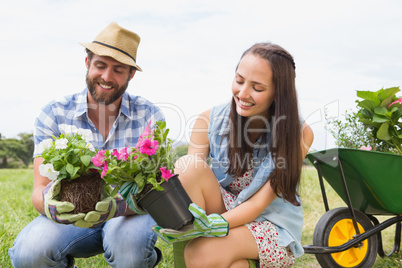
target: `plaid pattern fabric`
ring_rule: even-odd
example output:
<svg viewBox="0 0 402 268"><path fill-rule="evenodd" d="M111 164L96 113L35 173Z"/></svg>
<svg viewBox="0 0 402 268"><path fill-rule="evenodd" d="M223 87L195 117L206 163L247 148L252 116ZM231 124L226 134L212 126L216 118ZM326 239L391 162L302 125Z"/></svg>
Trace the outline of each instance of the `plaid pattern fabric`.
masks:
<svg viewBox="0 0 402 268"><path fill-rule="evenodd" d="M63 130L58 128L61 125L73 125L78 128L88 129L92 131L93 135L93 139L91 142L96 149L116 149L120 150L127 146L134 146L137 142L138 138L151 120L152 123L165 120L163 113L158 107L142 97L130 95L126 92L123 95L119 114L112 127L108 136L104 142L100 133L95 126L90 120L87 113L88 109L87 96L88 88L79 93L65 97L61 100L51 102L43 107L35 122L34 137L35 147L34 156L38 155L37 146L40 142L46 139L52 138L52 135L59 136Z"/></svg>

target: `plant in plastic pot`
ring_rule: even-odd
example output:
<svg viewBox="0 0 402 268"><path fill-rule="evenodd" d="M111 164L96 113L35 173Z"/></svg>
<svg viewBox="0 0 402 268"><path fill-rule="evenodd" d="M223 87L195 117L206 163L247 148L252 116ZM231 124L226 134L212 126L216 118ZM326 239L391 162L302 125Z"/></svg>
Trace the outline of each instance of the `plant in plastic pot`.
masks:
<svg viewBox="0 0 402 268"><path fill-rule="evenodd" d="M129 208L140 214L146 212L150 214L159 226L174 229L179 229L185 225L192 222L193 217L188 208L192 202L180 182L177 175L173 174L175 155L172 146L172 141L167 138L169 131L166 127L166 122L157 121L154 126L148 125L140 137L135 147L126 147L121 150L101 150L92 159L93 164L100 169L101 178L111 185L116 185L115 192L119 191L128 204Z"/></svg>
<svg viewBox="0 0 402 268"><path fill-rule="evenodd" d="M101 200L102 188L106 184L101 179L98 171L91 161L96 152L93 146L89 141L92 137L91 130L79 129L74 126L66 125L60 125L60 128L64 133L57 137L50 139L43 140L38 146L40 154L36 157L43 157L44 160L39 167L39 171L41 175L55 181L60 181L60 186L59 200L72 203L75 207L72 213L76 214L81 213L86 213L95 209L96 203Z"/></svg>

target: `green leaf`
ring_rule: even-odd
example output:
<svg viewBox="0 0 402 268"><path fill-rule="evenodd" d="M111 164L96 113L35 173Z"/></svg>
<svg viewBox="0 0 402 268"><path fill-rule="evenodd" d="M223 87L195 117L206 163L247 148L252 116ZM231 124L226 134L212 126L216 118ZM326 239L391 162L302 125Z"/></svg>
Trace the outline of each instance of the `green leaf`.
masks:
<svg viewBox="0 0 402 268"><path fill-rule="evenodd" d="M373 122L381 123L386 122L390 121L389 120L387 117L375 114L373 116Z"/></svg>
<svg viewBox="0 0 402 268"><path fill-rule="evenodd" d="M393 88L382 89L378 91L378 98L382 101L383 101L391 97L391 99L392 101L392 98L396 93L400 91L399 87L391 87ZM391 100L390 102L387 104L391 103Z"/></svg>
<svg viewBox="0 0 402 268"><path fill-rule="evenodd" d="M371 112L375 111L374 110L374 107L378 106L376 104L376 103L370 100L364 100L362 101L355 101L359 104L357 106L361 107L362 108L366 109Z"/></svg>
<svg viewBox="0 0 402 268"><path fill-rule="evenodd" d="M387 98L381 102L380 106L383 107L387 108L393 100L394 96L393 95Z"/></svg>
<svg viewBox="0 0 402 268"><path fill-rule="evenodd" d="M74 173L74 166L72 164L68 163L66 166L66 170L68 174L69 173L72 177Z"/></svg>
<svg viewBox="0 0 402 268"><path fill-rule="evenodd" d="M84 155L80 157L81 161L84 165L88 167L91 162L92 157L88 155Z"/></svg>
<svg viewBox="0 0 402 268"><path fill-rule="evenodd" d="M369 119L371 120L373 116L373 113L369 111L366 109L362 109L358 112L357 116L360 118L364 118Z"/></svg>
<svg viewBox="0 0 402 268"><path fill-rule="evenodd" d="M78 172L80 168L78 167L74 167L73 174L72 172L71 178L74 179L80 177L80 175L76 173Z"/></svg>
<svg viewBox="0 0 402 268"><path fill-rule="evenodd" d="M380 115L385 115L383 116L387 115L388 111L388 109L384 107L378 106L380 107L375 107L374 110L375 114Z"/></svg>
<svg viewBox="0 0 402 268"><path fill-rule="evenodd" d="M144 175L140 174L137 174L134 179L135 183L139 186L137 187L143 188L145 185L145 180L144 182L145 178Z"/></svg>
<svg viewBox="0 0 402 268"><path fill-rule="evenodd" d="M389 124L390 123L386 122L381 125L382 126L378 129L377 134L377 138L383 140L387 141L391 139L391 136L389 134Z"/></svg>
<svg viewBox="0 0 402 268"><path fill-rule="evenodd" d="M378 98L378 92L366 91L357 91L357 96L365 100L369 100L375 103L373 104L376 106L378 106L380 104L380 100Z"/></svg>
<svg viewBox="0 0 402 268"><path fill-rule="evenodd" d="M49 160L52 162L55 162L61 160L62 157L59 155L57 155L53 157Z"/></svg>

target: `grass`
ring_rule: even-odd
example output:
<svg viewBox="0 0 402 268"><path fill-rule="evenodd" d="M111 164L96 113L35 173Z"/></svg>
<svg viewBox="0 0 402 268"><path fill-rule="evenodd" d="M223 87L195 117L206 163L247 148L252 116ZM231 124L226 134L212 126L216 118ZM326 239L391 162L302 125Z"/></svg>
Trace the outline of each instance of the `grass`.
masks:
<svg viewBox="0 0 402 268"><path fill-rule="evenodd" d="M23 227L38 215L32 206L31 201L31 196L33 181L33 173L32 169L0 169L0 206L1 210L0 219L0 268L7 268L12 267L8 255L8 251L16 237ZM315 169L307 168L303 171L301 191L304 213L304 221L302 243L304 245L312 244L312 238L316 224L325 211L323 204ZM173 267L173 250L172 246L162 241L158 240L157 245L163 252L163 259L157 268L169 268ZM90 258L80 259L76 259L76 264L79 268L83 267L88 268L100 268L109 267L101 254ZM396 256L389 258L383 258L377 257L374 267L402 267L402 254L400 251ZM313 254L305 254L297 259L294 267L303 268L320 267ZM382 231L385 252L390 252L393 246L394 226ZM330 203L330 208L342 207L346 206L343 202L331 188L327 186L327 192ZM381 223L386 217L379 217Z"/></svg>

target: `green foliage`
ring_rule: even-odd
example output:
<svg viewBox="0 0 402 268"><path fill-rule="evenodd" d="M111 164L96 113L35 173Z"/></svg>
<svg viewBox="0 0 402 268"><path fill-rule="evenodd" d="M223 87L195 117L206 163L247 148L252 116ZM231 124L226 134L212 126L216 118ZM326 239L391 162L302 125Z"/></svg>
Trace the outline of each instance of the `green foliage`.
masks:
<svg viewBox="0 0 402 268"><path fill-rule="evenodd" d="M49 178L50 179L63 179L72 180L80 177L91 169L97 169L91 161L92 157L96 155L95 150L91 144L87 142L83 135L77 133L71 134L61 134L59 137L42 141L38 146L39 150L43 150L42 154L40 155L44 160L42 164L39 168L41 175ZM47 164L52 165L47 167Z"/></svg>
<svg viewBox="0 0 402 268"><path fill-rule="evenodd" d="M21 143L25 148L26 153L22 155L19 156L20 158L24 163L27 166L31 163L34 150L34 146L33 135L32 133L28 134L29 133L21 133L19 134L18 134Z"/></svg>
<svg viewBox="0 0 402 268"><path fill-rule="evenodd" d="M146 185L152 184L152 189L163 190L160 184L169 179L165 177L161 169L166 169L169 174L174 171L174 165L175 153L172 146L172 140L167 138L169 131L166 127L166 122L157 121L153 131L149 125L140 137L136 146L130 149L126 147L119 152L106 150L98 152L94 159L97 166L102 169L101 176L108 184L116 185L115 191L126 182L135 182L138 187L136 197L140 194Z"/></svg>
<svg viewBox="0 0 402 268"><path fill-rule="evenodd" d="M336 146L343 148L353 148L358 149L364 146L370 146L375 149L375 145L372 133L359 119L357 112L349 111L345 111L344 120L332 118L329 118L326 114L326 119L327 123L326 127L331 133L335 140Z"/></svg>
<svg viewBox="0 0 402 268"><path fill-rule="evenodd" d="M393 88L381 89L375 92L369 91L357 91L357 95L361 100L356 100L358 112L346 111L343 119L338 119L330 118L326 115L327 124L326 127L335 139L335 142L338 147L359 149L364 147L376 151L386 152L402 154L402 99L394 95L401 90L397 87L391 87Z"/></svg>
<svg viewBox="0 0 402 268"><path fill-rule="evenodd" d="M393 88L381 89L375 92L367 91L357 91L357 96L364 100L358 100L356 101L359 108L357 115L362 123L369 127L376 144L380 145L383 151L387 151L395 153L402 154L402 119L401 121L402 113L402 99L394 95L400 91L399 87L391 87Z"/></svg>
<svg viewBox="0 0 402 268"><path fill-rule="evenodd" d="M32 207L31 200L33 176L33 169L0 169L0 206L3 210L0 214L0 268L12 268L8 252L17 236L25 226L40 214ZM325 212L318 181L317 172L313 169L309 168L303 170L301 184L301 193L304 216L302 240L302 245L312 244L312 238L315 227L319 219ZM105 260L103 253L90 258L76 258L75 263L77 267L94 268L105 268L110 267ZM161 249L163 256L161 263L159 263L158 268L169 268L173 267L173 256L172 245L168 244L161 240L158 240L156 246ZM374 267L391 268L398 267L402 267L402 251L390 258L377 258ZM299 268L313 268L320 267L313 254L305 254L296 260L294 267ZM390 252L392 248L395 228L390 226L382 232L385 252ZM336 194L325 181L328 197L330 201L330 208L345 206L342 200ZM379 217L381 222L387 218Z"/></svg>
<svg viewBox="0 0 402 268"><path fill-rule="evenodd" d="M18 135L21 139L2 139L0 135L0 168L16 168L27 167L31 163L34 145L33 143L32 134L22 133Z"/></svg>

